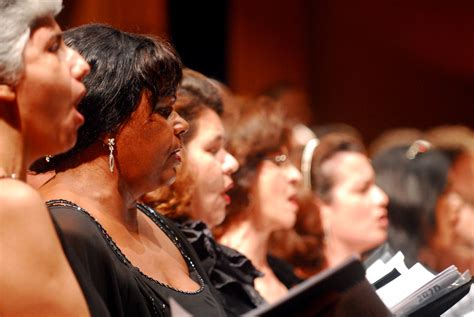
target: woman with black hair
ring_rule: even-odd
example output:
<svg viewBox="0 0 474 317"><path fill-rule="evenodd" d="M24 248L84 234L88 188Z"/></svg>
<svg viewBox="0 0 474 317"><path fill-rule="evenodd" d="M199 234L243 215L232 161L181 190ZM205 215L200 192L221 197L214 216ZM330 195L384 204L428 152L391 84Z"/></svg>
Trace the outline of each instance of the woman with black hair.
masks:
<svg viewBox="0 0 474 317"><path fill-rule="evenodd" d="M457 206L461 200L458 192L462 193L464 198L469 196L463 191L473 192L466 187L456 188L458 185L453 176L453 163L461 152L438 148L432 148L431 144L423 140L417 140L412 145L394 147L380 153L373 160L376 173L377 184L389 195L388 213L390 224L388 234L388 245L395 251L402 250L407 265L411 266L418 262L422 262L435 271L440 271L452 264L457 264L462 269L466 269L470 266L454 261L450 251L455 250L461 243L461 239L447 243L441 241L446 237L443 233L453 230L454 220L458 218L458 213L452 205ZM432 259L432 253L437 250L443 245L442 257L436 256L437 260ZM462 169L463 176L469 175L469 169Z"/></svg>
<svg viewBox="0 0 474 317"><path fill-rule="evenodd" d="M150 208L137 202L138 198L149 191L174 181L176 173L175 168L180 164L181 136L188 128L188 124L174 110L175 92L182 75L180 60L171 46L160 39L123 32L104 25L87 25L65 32L66 43L80 52L91 65L91 71L84 81L88 91L78 108L87 121L79 131L78 142L72 150L36 165L36 170L43 171L55 169L56 175L42 186L41 190L54 217L79 256L81 262L93 278L97 289L113 316L153 316L170 314L170 297L186 311L196 316L223 316L223 310L215 297L214 292L191 247L170 222Z"/></svg>

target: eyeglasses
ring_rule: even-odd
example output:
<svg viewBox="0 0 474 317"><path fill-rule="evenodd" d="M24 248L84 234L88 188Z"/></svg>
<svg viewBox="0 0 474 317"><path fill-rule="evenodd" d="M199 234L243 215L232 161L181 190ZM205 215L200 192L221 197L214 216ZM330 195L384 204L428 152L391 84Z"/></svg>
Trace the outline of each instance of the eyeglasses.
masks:
<svg viewBox="0 0 474 317"><path fill-rule="evenodd" d="M283 166L287 161L288 163L288 156L285 154L278 154L274 156L267 156L262 159L267 160L268 160L274 163L278 166Z"/></svg>

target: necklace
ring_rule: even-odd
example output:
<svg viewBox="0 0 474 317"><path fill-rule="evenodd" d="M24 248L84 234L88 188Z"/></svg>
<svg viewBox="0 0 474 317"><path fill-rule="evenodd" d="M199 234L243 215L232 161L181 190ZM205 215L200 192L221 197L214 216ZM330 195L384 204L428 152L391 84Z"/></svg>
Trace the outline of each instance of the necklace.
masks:
<svg viewBox="0 0 474 317"><path fill-rule="evenodd" d="M7 178L12 179L16 179L18 178L16 174L14 173L10 173L12 174L8 174L0 175L0 179L5 179Z"/></svg>

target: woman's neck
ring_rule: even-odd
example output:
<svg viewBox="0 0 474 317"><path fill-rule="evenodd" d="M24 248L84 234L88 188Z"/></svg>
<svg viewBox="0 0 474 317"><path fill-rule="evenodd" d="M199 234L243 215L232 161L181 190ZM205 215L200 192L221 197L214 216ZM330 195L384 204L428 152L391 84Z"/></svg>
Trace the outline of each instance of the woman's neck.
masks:
<svg viewBox="0 0 474 317"><path fill-rule="evenodd" d="M341 263L351 256L355 255L360 258L360 254L355 251L350 247L341 242L336 239L328 238L325 245L324 249L324 253L326 261L328 267L333 267Z"/></svg>
<svg viewBox="0 0 474 317"><path fill-rule="evenodd" d="M219 240L219 242L238 251L248 257L256 267L260 270L265 267L268 267L268 263L266 259L268 248L268 241L270 232L264 230L260 230L251 219L245 219L232 226L223 234Z"/></svg>
<svg viewBox="0 0 474 317"><path fill-rule="evenodd" d="M25 141L20 128L20 124L15 119L13 115L9 113L8 109L9 105L0 104L0 177L10 177L25 180L26 176L26 171L28 160L26 156L26 152Z"/></svg>
<svg viewBox="0 0 474 317"><path fill-rule="evenodd" d="M108 170L108 158L104 155L58 173L41 187L40 191L44 198L48 200L53 199L64 199L72 201L88 211L101 222L119 223L132 231L137 230L137 221L136 200L125 187L121 183L119 178L117 168L113 173Z"/></svg>

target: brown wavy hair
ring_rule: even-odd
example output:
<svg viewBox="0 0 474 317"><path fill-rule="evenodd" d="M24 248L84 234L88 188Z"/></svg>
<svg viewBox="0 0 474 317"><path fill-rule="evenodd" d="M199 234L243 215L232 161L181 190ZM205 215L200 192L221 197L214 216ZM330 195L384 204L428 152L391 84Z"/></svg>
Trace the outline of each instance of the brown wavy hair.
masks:
<svg viewBox="0 0 474 317"><path fill-rule="evenodd" d="M263 159L269 154L281 151L281 149L289 144L290 130L285 120L285 116L283 111L279 104L268 97L248 98L241 98L236 101L233 108L229 111L225 121L226 127L229 137L227 144L227 150L236 158L240 165L239 169L233 176L235 186L228 193L231 198L232 202L228 207L226 217L223 223L215 228L215 233L218 238L235 220L245 218L249 211L251 186L255 181L258 167Z"/></svg>

